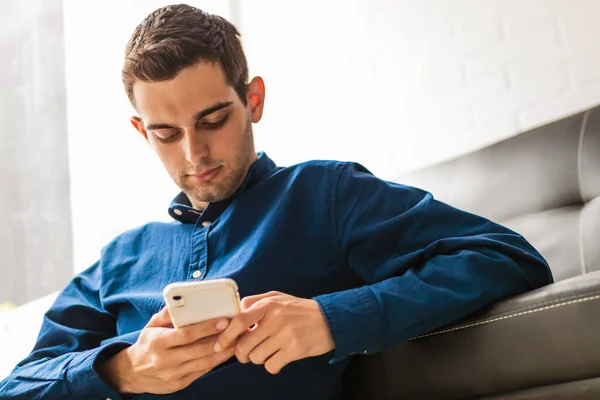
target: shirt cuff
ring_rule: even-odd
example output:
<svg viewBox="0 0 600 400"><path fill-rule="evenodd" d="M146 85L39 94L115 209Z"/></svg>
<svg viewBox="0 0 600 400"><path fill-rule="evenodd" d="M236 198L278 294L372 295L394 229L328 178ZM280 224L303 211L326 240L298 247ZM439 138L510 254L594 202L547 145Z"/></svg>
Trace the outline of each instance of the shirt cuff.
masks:
<svg viewBox="0 0 600 400"><path fill-rule="evenodd" d="M107 383L102 378L98 372L96 367L118 352L130 346L130 343L122 342L116 342L87 351L80 353L70 362L66 375L69 389L70 397L80 399L90 399L95 398L117 400L121 400L125 398L123 395L117 392Z"/></svg>
<svg viewBox="0 0 600 400"><path fill-rule="evenodd" d="M384 317L381 309L368 286L319 296L313 298L319 305L327 321L335 346L334 356L330 363L334 363L354 354L369 354L381 351L384 343Z"/></svg>

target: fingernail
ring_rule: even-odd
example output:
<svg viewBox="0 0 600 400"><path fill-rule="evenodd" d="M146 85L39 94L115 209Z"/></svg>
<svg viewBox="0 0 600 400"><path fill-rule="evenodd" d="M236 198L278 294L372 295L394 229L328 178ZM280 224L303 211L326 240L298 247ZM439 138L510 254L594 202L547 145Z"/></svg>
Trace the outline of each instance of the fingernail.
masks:
<svg viewBox="0 0 600 400"><path fill-rule="evenodd" d="M227 320L222 320L218 322L217 322L216 326L217 330L221 331L227 328L227 327L229 323Z"/></svg>
<svg viewBox="0 0 600 400"><path fill-rule="evenodd" d="M222 349L219 343L215 343L214 348L213 346L213 350L215 353L219 353L221 350Z"/></svg>

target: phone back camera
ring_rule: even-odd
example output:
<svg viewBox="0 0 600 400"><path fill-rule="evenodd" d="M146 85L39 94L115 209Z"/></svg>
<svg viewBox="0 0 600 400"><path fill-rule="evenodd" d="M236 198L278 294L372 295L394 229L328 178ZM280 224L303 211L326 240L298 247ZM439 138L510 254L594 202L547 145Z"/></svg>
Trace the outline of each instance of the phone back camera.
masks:
<svg viewBox="0 0 600 400"><path fill-rule="evenodd" d="M173 304L174 307L182 307L185 303L183 297L179 295L174 295L176 296L172 296Z"/></svg>

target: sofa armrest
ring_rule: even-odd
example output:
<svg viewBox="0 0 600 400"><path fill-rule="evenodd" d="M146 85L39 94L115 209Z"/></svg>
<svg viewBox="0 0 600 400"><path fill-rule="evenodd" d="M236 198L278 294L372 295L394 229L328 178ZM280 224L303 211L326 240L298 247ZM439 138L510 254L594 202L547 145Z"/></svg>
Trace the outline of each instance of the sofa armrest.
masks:
<svg viewBox="0 0 600 400"><path fill-rule="evenodd" d="M413 339L377 355L360 357L352 361L345 376L345 398L403 398L418 399L423 398L450 399L471 397L563 382L600 377L600 270L562 281L497 303L471 316L462 322Z"/></svg>

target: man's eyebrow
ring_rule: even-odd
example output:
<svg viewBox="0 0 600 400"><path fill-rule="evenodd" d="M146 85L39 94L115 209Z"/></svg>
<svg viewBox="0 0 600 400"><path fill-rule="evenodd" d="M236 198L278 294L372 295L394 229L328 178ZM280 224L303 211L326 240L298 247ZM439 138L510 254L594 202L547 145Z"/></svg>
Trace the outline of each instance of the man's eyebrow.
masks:
<svg viewBox="0 0 600 400"><path fill-rule="evenodd" d="M231 101L227 102L221 102L217 103L210 107L199 112L195 114L193 118L197 122L204 117L224 108L234 103ZM150 124L145 127L146 130L175 129L178 127L169 124L161 123L157 123L155 124Z"/></svg>
<svg viewBox="0 0 600 400"><path fill-rule="evenodd" d="M232 102L234 101L229 101L227 102L223 102L217 103L214 105L204 110L199 112L194 116L194 120L197 122L204 117L215 112L224 108L234 103Z"/></svg>

